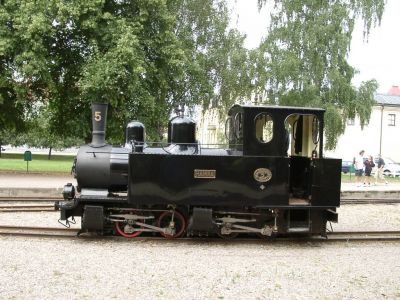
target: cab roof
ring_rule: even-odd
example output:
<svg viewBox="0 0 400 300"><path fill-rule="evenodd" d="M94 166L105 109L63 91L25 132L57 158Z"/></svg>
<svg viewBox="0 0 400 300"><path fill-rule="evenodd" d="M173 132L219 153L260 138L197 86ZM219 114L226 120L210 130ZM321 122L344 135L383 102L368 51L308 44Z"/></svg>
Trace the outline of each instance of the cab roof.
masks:
<svg viewBox="0 0 400 300"><path fill-rule="evenodd" d="M230 110L240 108L246 109L262 110L266 109L268 110L287 111L291 111L295 113L306 113L321 112L325 112L326 110L321 108L305 107L288 106L268 105L244 105L236 104L232 106Z"/></svg>

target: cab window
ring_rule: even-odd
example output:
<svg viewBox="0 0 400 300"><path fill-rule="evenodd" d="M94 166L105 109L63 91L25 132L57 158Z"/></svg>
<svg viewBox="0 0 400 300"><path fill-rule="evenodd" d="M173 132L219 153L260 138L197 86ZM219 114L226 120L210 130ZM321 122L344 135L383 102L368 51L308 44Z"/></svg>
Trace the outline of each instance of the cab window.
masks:
<svg viewBox="0 0 400 300"><path fill-rule="evenodd" d="M232 117L228 117L226 120L225 125L225 136L228 141L232 142L234 139L234 127Z"/></svg>
<svg viewBox="0 0 400 300"><path fill-rule="evenodd" d="M273 120L271 116L267 113L261 113L256 116L255 121L255 135L257 139L260 143L267 143L271 141L273 137Z"/></svg>
<svg viewBox="0 0 400 300"><path fill-rule="evenodd" d="M242 137L242 124L243 114L240 112L235 115L234 125L235 135L237 139L243 138Z"/></svg>

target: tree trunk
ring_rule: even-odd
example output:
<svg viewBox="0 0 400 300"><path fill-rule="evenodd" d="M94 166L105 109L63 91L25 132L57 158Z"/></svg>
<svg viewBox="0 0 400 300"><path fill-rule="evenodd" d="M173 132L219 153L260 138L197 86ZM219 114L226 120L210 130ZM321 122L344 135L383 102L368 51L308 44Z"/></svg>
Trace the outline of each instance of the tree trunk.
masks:
<svg viewBox="0 0 400 300"><path fill-rule="evenodd" d="M51 158L52 147L50 147L49 150L48 156L48 160L52 159Z"/></svg>

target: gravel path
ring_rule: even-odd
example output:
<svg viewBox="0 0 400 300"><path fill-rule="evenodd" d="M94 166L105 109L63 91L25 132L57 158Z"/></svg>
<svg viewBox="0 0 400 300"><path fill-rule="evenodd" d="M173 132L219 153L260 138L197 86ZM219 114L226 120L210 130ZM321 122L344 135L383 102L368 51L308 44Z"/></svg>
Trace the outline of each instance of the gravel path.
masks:
<svg viewBox="0 0 400 300"><path fill-rule="evenodd" d="M209 242L198 240L194 241L142 240L76 240L12 237L0 237L1 254L0 259L0 299L52 299L56 298L75 299L127 299L162 299L166 298L189 299L268 299L274 297L284 299L400 299L400 242L352 242L348 243L298 242L248 242L243 244L221 240ZM339 209L340 223L334 227L338 230L358 230L362 225L365 230L400 229L400 205L368 205L364 206L345 206ZM25 214L21 213L1 213L0 224L56 226L58 214L52 213Z"/></svg>

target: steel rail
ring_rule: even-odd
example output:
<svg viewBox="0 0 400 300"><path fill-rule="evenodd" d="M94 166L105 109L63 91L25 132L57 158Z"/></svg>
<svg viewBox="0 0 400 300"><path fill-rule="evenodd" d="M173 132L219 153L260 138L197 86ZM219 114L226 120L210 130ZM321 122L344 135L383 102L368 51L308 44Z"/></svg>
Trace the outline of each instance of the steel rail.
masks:
<svg viewBox="0 0 400 300"><path fill-rule="evenodd" d="M343 205L354 204L400 204L400 198L369 198L368 199L364 198L341 198L340 202L342 206ZM36 196L28 197L6 197L2 196L0 199L0 203L5 203L10 202L15 203L20 202L24 203L28 202L41 203L53 203L57 201L61 201L64 199L61 197L34 197Z"/></svg>
<svg viewBox="0 0 400 300"><path fill-rule="evenodd" d="M400 231L340 231L327 233L327 237L294 236L272 238L271 240L279 241L318 242L334 242L367 241L400 241ZM0 225L0 235L7 236L20 236L43 237L61 237L74 238L78 236L79 229L71 228L49 227L12 226L10 225ZM263 242L263 239L243 238L228 240L217 238L206 237L208 238L189 238L167 239L169 241L197 241L201 240L206 241L227 241L235 243L250 242ZM128 239L117 236L100 236L101 239L110 238L117 238L122 240L133 241L137 240L144 241L166 240L165 238L159 237L139 237L131 239ZM93 236L81 236L81 238L93 238Z"/></svg>
<svg viewBox="0 0 400 300"><path fill-rule="evenodd" d="M67 237L72 238L77 236L79 229L62 228L52 227L38 227L24 226L20 226L0 225L0 235L13 236L19 236L42 237Z"/></svg>
<svg viewBox="0 0 400 300"><path fill-rule="evenodd" d="M383 240L389 241L400 240L400 231L340 231L336 232L329 232L327 235L327 240L336 241L385 241Z"/></svg>
<svg viewBox="0 0 400 300"><path fill-rule="evenodd" d="M35 203L36 204L26 205L28 204L18 205L13 204L11 205L0 205L0 212L34 212L53 211L57 211L54 206L54 204L52 205L45 205L47 204L42 205L38 205Z"/></svg>
<svg viewBox="0 0 400 300"><path fill-rule="evenodd" d="M57 210L53 209L15 209L1 210L0 208L0 213L9 213L26 212L57 212Z"/></svg>
<svg viewBox="0 0 400 300"><path fill-rule="evenodd" d="M62 198L42 197L0 197L0 203L6 203L10 202L12 203L19 202L24 203L28 202L41 203L53 203L57 201L61 201L64 199Z"/></svg>
<svg viewBox="0 0 400 300"><path fill-rule="evenodd" d="M400 199L396 198L376 198L372 199L358 198L346 198L340 200L341 205L363 204L400 204Z"/></svg>
<svg viewBox="0 0 400 300"><path fill-rule="evenodd" d="M0 205L0 209L17 208L54 208L54 205L38 205L34 204L32 205Z"/></svg>

